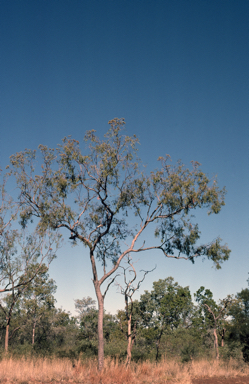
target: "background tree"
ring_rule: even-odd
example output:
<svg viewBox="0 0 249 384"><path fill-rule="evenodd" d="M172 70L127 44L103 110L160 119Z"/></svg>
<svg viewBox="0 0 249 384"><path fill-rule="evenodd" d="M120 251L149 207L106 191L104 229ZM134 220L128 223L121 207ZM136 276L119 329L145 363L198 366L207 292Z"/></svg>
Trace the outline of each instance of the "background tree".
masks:
<svg viewBox="0 0 249 384"><path fill-rule="evenodd" d="M80 316L78 316L79 326L78 342L77 351L79 352L83 352L87 357L97 355L98 350L97 346L98 334L98 312L96 308L96 301L89 297L84 298L75 300L75 307ZM113 315L104 313L103 330L103 335L106 342L107 343L111 341L111 338L117 327L117 324ZM112 347L108 348L110 354L112 355Z"/></svg>
<svg viewBox="0 0 249 384"><path fill-rule="evenodd" d="M224 332L225 327L224 324L224 320L227 310L228 304L232 301L230 296L225 299L221 301L219 306L213 299L213 294L209 289L205 289L202 285L195 294L195 300L201 305L200 312L202 313L203 319L207 328L211 328L213 330L214 340L214 346L216 353L216 359L219 360L219 351L218 336L219 328L221 331L221 336Z"/></svg>
<svg viewBox="0 0 249 384"><path fill-rule="evenodd" d="M132 354L131 356L133 344L135 340L136 336L137 328L138 317L134 318L134 314L137 313L137 305L136 309L133 301L133 296L135 292L139 290L141 284L144 280L146 275L151 272L156 268L150 271L144 271L144 275L142 279L138 282L136 286L133 284L136 279L137 275L134 265L129 255L128 254L127 261L128 266L129 267L125 268L121 266L119 267L123 269L124 282L125 286L124 289L120 284L116 283L119 287L122 295L124 295L125 303L125 312L127 323L127 352L126 365L130 365ZM133 278L127 280L127 272L133 274ZM132 319L133 321L133 330L132 327Z"/></svg>
<svg viewBox="0 0 249 384"><path fill-rule="evenodd" d="M231 346L234 343L238 343L242 346L242 350L243 356L245 361L249 362L249 289L245 288L240 291L236 296L236 300L233 301L229 309L229 314L231 318L231 322L228 325L228 341Z"/></svg>
<svg viewBox="0 0 249 384"><path fill-rule="evenodd" d="M13 296L11 293L9 293L2 298L0 304L1 314L3 315L2 320L2 330L3 328L5 334L4 337L4 348L6 354L8 351L9 344L9 340L13 338L14 337L16 332L20 329L21 325L20 320L20 311L18 297ZM12 330L10 326L12 325L13 324Z"/></svg>
<svg viewBox="0 0 249 384"><path fill-rule="evenodd" d="M161 279L153 283L153 288L151 292L146 291L140 298L141 308L144 318L144 325L150 329L153 328L156 341L156 359L158 361L160 344L162 336L165 332L178 328L180 323L184 323L191 309L191 295L188 287L183 288L175 282L171 276L163 280Z"/></svg>
<svg viewBox="0 0 249 384"><path fill-rule="evenodd" d="M2 288L0 291L2 295L7 292L10 292L4 302L0 301L0 308L4 315L6 320L5 349L6 353L8 351L9 331L10 324L14 307L20 298L24 293L37 275L40 270L45 259L50 263L55 256L55 252L58 245L57 240L57 236L43 234L42 236L35 232L31 235L26 235L25 231L19 232L16 230L7 230L2 236L1 248L0 281ZM55 244L55 250L51 247Z"/></svg>
<svg viewBox="0 0 249 384"><path fill-rule="evenodd" d="M79 323L83 318L84 318L86 314L91 312L92 311L96 311L96 300L94 300L90 297L89 296L87 297L82 299L78 299L74 300L75 304L75 309L78 314Z"/></svg>
<svg viewBox="0 0 249 384"><path fill-rule="evenodd" d="M75 300L75 308L78 313L78 318L80 327L80 331L78 337L79 344L77 349L81 352L83 352L89 356L96 355L97 353L97 347L96 342L97 344L98 328L98 312L96 308L96 301L89 297L85 297L87 298L79 299Z"/></svg>
<svg viewBox="0 0 249 384"><path fill-rule="evenodd" d="M35 343L35 332L37 327L39 327L42 318L46 317L46 314L55 308L55 301L54 294L56 291L56 287L55 283L53 279L49 279L48 271L48 267L44 264L43 264L34 278L25 290L20 304L21 308L25 314L26 320L26 324L32 331L30 333L33 347ZM34 265L33 267L34 273L36 270L38 265Z"/></svg>
<svg viewBox="0 0 249 384"><path fill-rule="evenodd" d="M218 213L224 204L225 189L219 189L215 180L210 180L200 169L198 163L193 162L191 171L179 162L174 168L169 163L169 155L164 158L160 157L161 167L148 175L143 172L136 155L137 138L121 135L125 119L114 119L109 122L110 128L102 141L93 130L86 133L85 140L88 144L88 149L82 154L78 141L66 137L55 151L43 145L39 146L42 162L41 172L35 169L36 151L26 150L11 156L11 173L15 175L20 194L19 199L21 206L21 218L24 226L34 216L38 218L38 229L43 232L47 228L57 229L65 228L69 231L71 240L80 242L88 248L92 269L94 286L98 303L98 359L99 369L103 369L104 353L103 320L104 316L104 299L111 282L107 284L107 280L117 269L125 256L132 253L159 249L165 256L193 261L197 256L205 256L213 261L218 269L221 262L228 259L230 251L227 247L222 245L219 238L205 245L199 245L200 232L197 223L192 223L190 212L198 208L207 208L209 213ZM149 226L155 231L155 236L160 238L150 245L141 245L142 235ZM98 259L104 272L100 278ZM107 286L104 292L102 286L105 282ZM133 216L135 225L131 226ZM111 266L106 267L109 259Z"/></svg>
<svg viewBox="0 0 249 384"><path fill-rule="evenodd" d="M48 332L46 336L46 346L49 351L59 357L65 357L73 359L77 356L76 346L79 330L77 322L77 319L68 312L60 308L53 309L49 318L49 325Z"/></svg>

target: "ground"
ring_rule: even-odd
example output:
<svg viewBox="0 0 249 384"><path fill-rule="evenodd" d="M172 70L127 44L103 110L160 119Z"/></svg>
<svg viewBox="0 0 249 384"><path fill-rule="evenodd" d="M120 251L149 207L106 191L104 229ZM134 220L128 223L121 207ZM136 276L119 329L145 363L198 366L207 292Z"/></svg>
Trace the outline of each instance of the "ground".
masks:
<svg viewBox="0 0 249 384"><path fill-rule="evenodd" d="M193 384L249 384L249 376L238 376L233 378L231 377L209 377L194 379L192 380Z"/></svg>

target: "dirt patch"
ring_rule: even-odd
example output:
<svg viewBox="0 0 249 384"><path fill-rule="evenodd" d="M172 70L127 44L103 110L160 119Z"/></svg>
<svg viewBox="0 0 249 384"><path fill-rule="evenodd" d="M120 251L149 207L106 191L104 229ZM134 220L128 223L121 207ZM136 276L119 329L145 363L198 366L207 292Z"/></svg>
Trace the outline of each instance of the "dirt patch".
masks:
<svg viewBox="0 0 249 384"><path fill-rule="evenodd" d="M249 384L249 376L239 376L235 377L205 377L196 379L192 379L192 383L195 384Z"/></svg>

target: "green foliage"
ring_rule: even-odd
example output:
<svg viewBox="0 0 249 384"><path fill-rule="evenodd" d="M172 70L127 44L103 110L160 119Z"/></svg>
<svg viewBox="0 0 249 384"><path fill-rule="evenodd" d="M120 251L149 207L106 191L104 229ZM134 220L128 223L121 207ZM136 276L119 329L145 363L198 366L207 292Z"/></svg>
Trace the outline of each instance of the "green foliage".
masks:
<svg viewBox="0 0 249 384"><path fill-rule="evenodd" d="M181 360L183 363L186 362L192 361L194 358L195 360L198 355L198 349L195 344L188 344L184 346L181 352Z"/></svg>
<svg viewBox="0 0 249 384"><path fill-rule="evenodd" d="M88 297L82 299L78 299L74 300L75 302L75 308L79 315L78 316L79 320L82 320L85 316L91 312L94 312L91 310L95 310L95 307L96 301L92 299L92 298L88 296Z"/></svg>
<svg viewBox="0 0 249 384"><path fill-rule="evenodd" d="M153 288L151 292L146 291L140 298L141 308L143 315L143 323L147 330L143 334L148 339L150 338L156 342L157 354L157 359L159 355L159 348L162 336L165 332L172 331L187 322L188 316L192 308L191 297L189 287L184 288L175 283L173 277L169 277L163 280L161 279L153 283Z"/></svg>
<svg viewBox="0 0 249 384"><path fill-rule="evenodd" d="M125 124L123 119L114 119L109 122L110 128L102 141L95 135L95 131L88 131L84 137L89 148L83 154L77 140L65 137L55 150L40 144L39 151L43 162L41 172L37 172L35 167L37 155L36 151L26 150L11 156L11 164L10 173L15 175L20 192L21 212L22 223L24 227L34 215L39 218L39 230L44 231L49 227L53 229L64 227L70 230L74 239L79 239L87 246L93 249L104 265L108 258L115 263L121 255L120 242L130 236L136 241L146 227L153 222L158 224L154 234L160 238L160 243L153 247L162 250L167 257L184 257L192 261L199 256L205 256L213 261L218 269L222 262L228 259L231 250L222 245L219 238L209 244L199 245L200 233L197 223L192 223L190 213L197 208L207 208L209 213L218 213L224 204L225 189L219 189L216 180L211 181L200 169L198 162L192 162L192 169L188 169L180 162L175 166L170 165L169 156L158 158L162 166L149 175L145 174L136 155L138 139L134 136L132 137L121 135ZM142 229L130 228L127 218L131 214L135 215Z"/></svg>
<svg viewBox="0 0 249 384"><path fill-rule="evenodd" d="M131 306L131 303L128 304L128 316L131 312L131 307L132 307L131 328L131 332L132 334L138 330L141 323L143 314L142 315L140 304L138 300L134 300ZM124 310L118 310L117 315L116 315L119 325L121 331L123 335L127 338L127 331L128 323L126 309Z"/></svg>
<svg viewBox="0 0 249 384"><path fill-rule="evenodd" d="M236 295L236 299L230 309L229 315L233 318L228 329L229 333L229 342L233 345L234 342L242 345L242 349L244 360L248 362L249 360L249 289L247 288L242 290Z"/></svg>
<svg viewBox="0 0 249 384"><path fill-rule="evenodd" d="M172 277L154 282L152 291L142 295L140 301L134 301L136 311L133 326L136 324L137 334L132 351L132 360L136 362L148 359L154 361L156 357L154 346L158 347L158 359L162 356L169 358L177 358L184 362L205 357L213 358L213 335L211 331L212 323L208 313L203 312L206 307L194 306L189 297L188 287L184 288L175 283ZM39 286L37 298L39 304L40 290L39 281L43 279L44 291L46 292L51 282L47 273L48 269L44 268L34 281L33 286L17 303L13 311L10 329L10 352L16 356L32 356L36 355L66 357L73 361L81 356L82 359L95 358L98 352L98 335L97 331L98 313L94 306L94 300L89 297L74 301L80 313L77 319L68 313L49 304L50 302L54 303L54 299L47 301L44 295L39 308L45 306L42 317L37 321L35 343L32 347L31 341L33 304L29 303L29 299ZM242 358L247 359L247 346L246 341L248 325L248 290L242 290L229 307L229 319L224 318L222 325L226 329L225 338L225 344L220 350L221 359L228 360L232 358L242 362ZM127 339L126 327L127 321L125 311L120 310L116 317L105 313L104 320L105 354L124 361L126 357ZM212 292L201 286L196 295L200 302L208 302L213 310L219 310L219 305L214 301ZM55 285L51 284L51 289L47 293L53 297ZM5 320L2 312L0 316L0 324L4 324ZM8 295L5 303L8 305Z"/></svg>
<svg viewBox="0 0 249 384"><path fill-rule="evenodd" d="M173 277L168 278L163 280L161 279L153 283L153 288L151 292L145 291L145 294L141 295L140 301L141 303L141 309L144 315L144 320L145 324L154 326L159 330L163 327L172 329L177 328L180 324L185 322L191 309L191 297L189 287L184 288L175 283Z"/></svg>
<svg viewBox="0 0 249 384"><path fill-rule="evenodd" d="M79 331L77 335L77 353L84 353L84 355L89 357L92 356L97 355L98 349L97 350L98 330L98 312L95 307L95 302L91 297L84 298L75 300L75 308L79 314L78 318L79 326ZM120 351L120 347L116 346L117 339L112 337L117 334L118 330L118 325L114 316L104 313L103 332L105 340L105 349L108 355L114 356L114 351ZM111 342L114 340L114 343Z"/></svg>
<svg viewBox="0 0 249 384"><path fill-rule="evenodd" d="M202 287L200 287L198 291L194 294L196 302L200 304L198 311L199 311L199 318L201 319L202 325L206 330L212 328L214 325L214 319L210 312L208 310L206 306L207 304L209 307L213 312L215 316L218 316L218 312L219 310L218 306L214 300L213 299L213 294L209 289L205 289L202 285Z"/></svg>
<svg viewBox="0 0 249 384"><path fill-rule="evenodd" d="M246 361L248 360L244 359L243 352L243 347L239 341L237 341L227 340L227 344L222 348L220 350L221 358L228 361L232 359L238 362L241 362Z"/></svg>
<svg viewBox="0 0 249 384"><path fill-rule="evenodd" d="M32 344L36 344L36 339L41 336L39 331L37 335L37 330L39 330L42 326L44 330L44 325L45 319L49 318L50 314L54 308L55 300L53 295L56 290L55 282L51 279L49 279L48 271L48 267L44 264L40 267L39 271L35 277L27 287L27 288L24 292L22 301L21 302L21 309L23 312L23 319L25 319L25 327L27 330L26 332L30 334L30 340L32 340ZM33 272L39 267L37 265L33 265ZM39 346L42 340L38 339Z"/></svg>
<svg viewBox="0 0 249 384"><path fill-rule="evenodd" d="M56 249L58 246L58 237L48 232L41 234L36 231L30 234L23 230L12 229L10 225L1 235L0 250L1 254L0 273L0 283L2 286L1 292L4 298L0 302L0 311L4 314L5 320L5 350L7 353L9 341L12 337L14 332L21 327L17 324L12 333L9 333L10 327L15 319L13 315L17 310L21 297L30 289L31 285L40 273L46 268L42 261L47 260L51 262L55 256L52 246L55 244ZM38 283L37 290L41 289Z"/></svg>

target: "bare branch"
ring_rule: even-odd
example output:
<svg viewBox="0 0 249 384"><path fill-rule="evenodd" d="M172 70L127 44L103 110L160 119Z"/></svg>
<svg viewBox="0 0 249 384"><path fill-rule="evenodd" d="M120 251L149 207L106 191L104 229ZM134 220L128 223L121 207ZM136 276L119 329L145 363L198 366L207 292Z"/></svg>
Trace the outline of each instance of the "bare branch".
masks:
<svg viewBox="0 0 249 384"><path fill-rule="evenodd" d="M105 298L107 292L110 286L115 280L119 275L118 273L116 276L115 274L115 276L110 282L107 286L107 287L103 295L103 298Z"/></svg>

